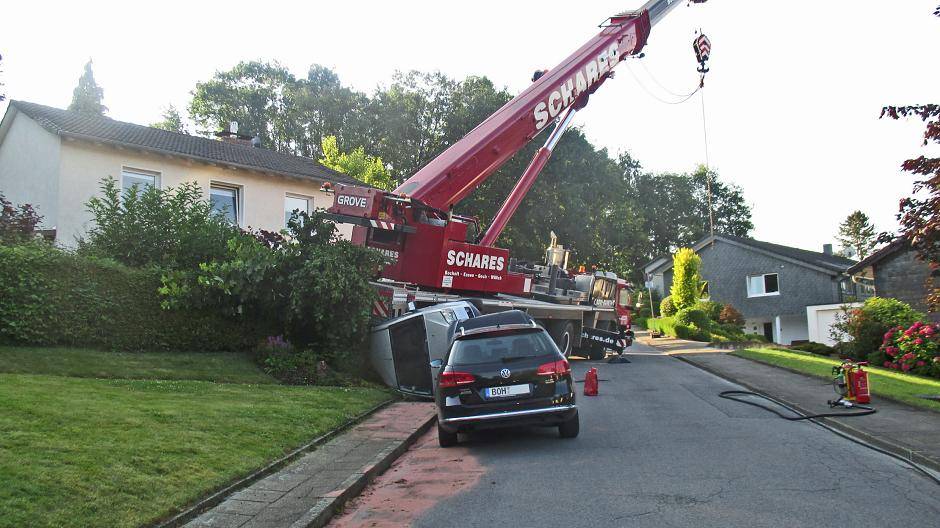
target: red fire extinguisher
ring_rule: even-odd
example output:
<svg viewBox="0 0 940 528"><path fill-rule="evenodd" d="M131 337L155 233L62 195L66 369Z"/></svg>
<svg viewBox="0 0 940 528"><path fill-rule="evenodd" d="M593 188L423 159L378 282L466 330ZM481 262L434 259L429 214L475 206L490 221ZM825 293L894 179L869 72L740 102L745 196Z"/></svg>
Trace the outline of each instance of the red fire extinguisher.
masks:
<svg viewBox="0 0 940 528"><path fill-rule="evenodd" d="M598 396L598 384L597 369L593 367L587 371L585 376L584 385L584 396Z"/></svg>
<svg viewBox="0 0 940 528"><path fill-rule="evenodd" d="M848 373L848 378L850 389L856 403L866 404L870 402L870 393L867 372L860 367L868 365L868 362L859 362Z"/></svg>

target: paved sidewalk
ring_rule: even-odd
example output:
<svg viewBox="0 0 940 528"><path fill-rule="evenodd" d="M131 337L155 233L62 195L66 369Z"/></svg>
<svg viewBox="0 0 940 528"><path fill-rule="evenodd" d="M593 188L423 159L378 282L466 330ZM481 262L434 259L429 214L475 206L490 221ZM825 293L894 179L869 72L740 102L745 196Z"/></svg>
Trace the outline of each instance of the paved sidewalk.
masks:
<svg viewBox="0 0 940 528"><path fill-rule="evenodd" d="M422 433L433 423L435 409L432 403L399 402L382 409L348 431L334 438L275 473L264 478L233 494L216 506L185 525L189 528L219 527L230 528L302 528L323 526L339 506L360 492L362 488L383 471Z"/></svg>
<svg viewBox="0 0 940 528"><path fill-rule="evenodd" d="M730 355L724 350L707 347L702 343L673 339L663 340L646 338L643 342L660 349L682 360L756 391L769 395L807 414L814 414L832 411L825 402L835 396L829 381ZM876 414L857 418L825 418L820 420L828 425L940 472L940 413L919 409L897 402L877 397L877 386L873 386L873 406L879 410Z"/></svg>

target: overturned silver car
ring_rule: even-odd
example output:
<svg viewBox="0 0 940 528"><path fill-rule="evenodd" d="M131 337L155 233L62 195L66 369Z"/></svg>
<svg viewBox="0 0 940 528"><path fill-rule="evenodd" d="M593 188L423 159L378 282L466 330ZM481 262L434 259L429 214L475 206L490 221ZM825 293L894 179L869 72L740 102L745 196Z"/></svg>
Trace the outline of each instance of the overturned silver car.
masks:
<svg viewBox="0 0 940 528"><path fill-rule="evenodd" d="M429 365L434 359L442 359L448 348L454 323L480 315L479 310L468 301L453 301L417 309L375 325L371 331L370 355L373 366L385 384L407 394L422 397L433 397L433 383L436 374Z"/></svg>

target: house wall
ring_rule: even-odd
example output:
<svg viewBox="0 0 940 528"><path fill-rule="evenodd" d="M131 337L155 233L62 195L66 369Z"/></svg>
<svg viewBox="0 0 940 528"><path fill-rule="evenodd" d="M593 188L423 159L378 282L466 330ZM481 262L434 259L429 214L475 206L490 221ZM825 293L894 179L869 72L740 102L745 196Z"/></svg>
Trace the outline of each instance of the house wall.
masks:
<svg viewBox="0 0 940 528"><path fill-rule="evenodd" d="M805 314L793 315L777 316L775 319L775 342L781 344L789 345L796 341L805 341L809 340L808 326Z"/></svg>
<svg viewBox="0 0 940 528"><path fill-rule="evenodd" d="M916 309L924 312L928 309L923 299L928 295L925 283L930 273L928 265L921 261L917 260L915 250L908 248L899 250L877 262L873 267L876 294L881 297L888 297L897 299L909 304Z"/></svg>
<svg viewBox="0 0 940 528"><path fill-rule="evenodd" d="M122 149L79 141L62 141L61 150L58 207L60 211L58 241L65 246L73 246L77 238L86 232L93 220L84 205L90 198L100 194L100 180L110 176L120 181L122 168L127 167L159 172L161 188L175 187L184 182L195 181L203 188L207 199L211 183L221 183L240 188L240 226L276 231L285 228L284 200L288 193L312 198L315 207L325 208L332 205L332 196L319 190L321 182L300 178L294 179L244 170L219 167L178 158ZM340 231L347 239L351 233L351 225L341 225Z"/></svg>
<svg viewBox="0 0 940 528"><path fill-rule="evenodd" d="M17 205L32 204L43 217L41 228L52 228L58 225L58 179L60 156L60 140L58 136L49 132L28 117L17 112L13 114L9 113L3 125L6 130L0 141L0 190L8 200Z"/></svg>
<svg viewBox="0 0 940 528"><path fill-rule="evenodd" d="M703 280L708 281L711 300L731 304L742 313L745 319L759 321L773 321L776 316L794 316L805 317L805 306L810 305L836 303L840 301L838 283L831 275L796 264L744 247L728 243L720 239L697 252L702 260L701 273ZM767 273L778 273L780 295L748 297L746 278L750 275L757 275ZM664 285L666 293L670 290L673 278L673 269L664 272Z"/></svg>

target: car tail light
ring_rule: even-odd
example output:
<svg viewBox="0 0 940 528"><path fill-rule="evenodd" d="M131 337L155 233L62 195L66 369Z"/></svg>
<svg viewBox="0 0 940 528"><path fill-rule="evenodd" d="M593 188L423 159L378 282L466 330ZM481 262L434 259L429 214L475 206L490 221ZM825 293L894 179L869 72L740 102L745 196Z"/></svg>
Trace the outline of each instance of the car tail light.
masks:
<svg viewBox="0 0 940 528"><path fill-rule="evenodd" d="M570 366L567 360L561 359L557 361L540 365L537 370L537 375L564 375L570 373Z"/></svg>
<svg viewBox="0 0 940 528"><path fill-rule="evenodd" d="M439 387L444 388L456 387L462 385L470 384L477 380L471 373L452 371L445 371L439 375Z"/></svg>

